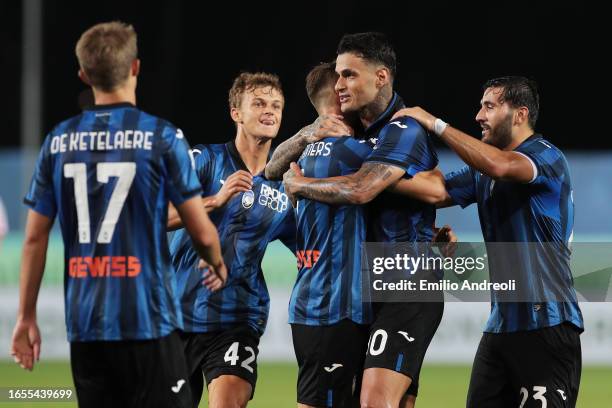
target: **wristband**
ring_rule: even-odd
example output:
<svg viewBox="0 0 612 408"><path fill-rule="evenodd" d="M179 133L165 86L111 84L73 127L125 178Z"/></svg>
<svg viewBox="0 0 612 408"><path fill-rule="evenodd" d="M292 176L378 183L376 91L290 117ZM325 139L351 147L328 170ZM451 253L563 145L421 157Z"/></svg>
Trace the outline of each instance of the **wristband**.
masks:
<svg viewBox="0 0 612 408"><path fill-rule="evenodd" d="M447 128L448 124L439 118L436 118L435 122L434 123L433 131L436 135L441 136L441 135L446 128Z"/></svg>

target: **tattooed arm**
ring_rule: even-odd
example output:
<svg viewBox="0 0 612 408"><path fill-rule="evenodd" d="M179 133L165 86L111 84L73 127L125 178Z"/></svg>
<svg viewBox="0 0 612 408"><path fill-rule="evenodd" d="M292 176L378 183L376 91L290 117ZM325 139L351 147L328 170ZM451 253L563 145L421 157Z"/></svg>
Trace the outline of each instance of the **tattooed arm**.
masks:
<svg viewBox="0 0 612 408"><path fill-rule="evenodd" d="M397 181L405 174L404 170L398 167L384 163L372 162L366 162L356 173L349 175L320 179L303 177L298 166L293 162L290 169L284 176L285 189L292 196L300 196L310 199L331 204L364 204L375 198L378 194Z"/></svg>
<svg viewBox="0 0 612 408"><path fill-rule="evenodd" d="M333 115L325 115L320 117L313 123L301 129L298 133L279 145L274 151L271 159L266 166L265 173L266 178L270 180L279 180L283 178L283 173L287 171L291 162L297 161L300 156L308 144L316 142L326 137L343 136L352 134L352 129L343 123L341 117Z"/></svg>
<svg viewBox="0 0 612 408"><path fill-rule="evenodd" d="M268 180L277 180L281 179L283 174L289 167L290 163L297 160L307 145L314 141L314 132L316 128L318 119L314 123L303 128L296 134L282 143L275 149L271 158L265 168L265 175Z"/></svg>

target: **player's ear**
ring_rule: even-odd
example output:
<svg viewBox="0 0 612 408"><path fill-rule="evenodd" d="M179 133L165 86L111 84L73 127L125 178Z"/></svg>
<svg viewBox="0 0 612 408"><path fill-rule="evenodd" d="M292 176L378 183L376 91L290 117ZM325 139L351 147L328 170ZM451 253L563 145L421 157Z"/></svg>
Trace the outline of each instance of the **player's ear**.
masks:
<svg viewBox="0 0 612 408"><path fill-rule="evenodd" d="M79 69L78 73L78 77L82 80L81 81L85 83L86 85L91 86L90 80L89 79L83 69Z"/></svg>
<svg viewBox="0 0 612 408"><path fill-rule="evenodd" d="M382 88L383 87L389 83L391 79L389 69L383 66L378 69L377 68L376 75L377 77L376 84L378 88Z"/></svg>
<svg viewBox="0 0 612 408"><path fill-rule="evenodd" d="M230 115L233 121L238 124L238 123L242 123L242 117L241 113L239 109L235 107L232 107L230 111Z"/></svg>
<svg viewBox="0 0 612 408"><path fill-rule="evenodd" d="M528 122L528 119L529 111L527 107L518 107L520 108L516 109L515 116L515 123L520 126L524 123Z"/></svg>
<svg viewBox="0 0 612 408"><path fill-rule="evenodd" d="M140 71L140 65L141 63L139 59L138 58L134 60L131 65L131 75L134 76L138 76Z"/></svg>

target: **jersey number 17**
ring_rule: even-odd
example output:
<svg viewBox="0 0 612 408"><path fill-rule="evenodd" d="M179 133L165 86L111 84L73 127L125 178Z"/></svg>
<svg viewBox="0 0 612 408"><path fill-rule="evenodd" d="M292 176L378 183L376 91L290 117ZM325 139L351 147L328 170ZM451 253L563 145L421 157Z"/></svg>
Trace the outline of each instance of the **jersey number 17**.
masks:
<svg viewBox="0 0 612 408"><path fill-rule="evenodd" d="M110 243L119 217L136 173L136 164L132 162L117 162L113 163L98 163L96 167L97 181L104 184L108 183L111 177L118 177L118 180L113 191L97 237L96 242L104 244ZM74 179L74 191L77 215L79 243L83 244L91 242L91 231L90 224L88 191L87 182L87 167L85 163L66 163L64 166L64 177Z"/></svg>

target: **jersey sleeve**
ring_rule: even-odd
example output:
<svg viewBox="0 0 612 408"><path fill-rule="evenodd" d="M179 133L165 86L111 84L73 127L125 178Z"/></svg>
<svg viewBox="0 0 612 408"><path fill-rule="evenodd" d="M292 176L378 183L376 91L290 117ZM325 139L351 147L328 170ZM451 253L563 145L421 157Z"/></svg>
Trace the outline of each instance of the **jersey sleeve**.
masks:
<svg viewBox="0 0 612 408"><path fill-rule="evenodd" d="M529 159L533 168L534 175L529 184L536 185L546 185L552 181L562 178L565 170L565 159L563 155L557 148L542 140L532 143L528 148L515 151Z"/></svg>
<svg viewBox="0 0 612 408"><path fill-rule="evenodd" d="M57 203L54 191L53 178L52 157L50 151L50 144L51 136L48 134L38 156L33 176L30 183L29 189L24 198L24 203L33 210L38 213L53 219L57 212Z"/></svg>
<svg viewBox="0 0 612 408"><path fill-rule="evenodd" d="M195 169L199 180L203 190L203 196L211 195L210 189L211 181L213 180L214 162L214 156L210 149L204 145L196 145L191 151L195 164Z"/></svg>
<svg viewBox="0 0 612 408"><path fill-rule="evenodd" d="M472 171L469 166L466 166L457 171L449 173L445 175L445 185L447 191L453 200L455 204L457 204L464 208L476 202L476 193L475 180Z"/></svg>
<svg viewBox="0 0 612 408"><path fill-rule="evenodd" d="M279 225L272 238L272 240L280 240L294 255L296 251L297 239L296 221L294 211L293 209L289 209L286 214L281 224Z"/></svg>
<svg viewBox="0 0 612 408"><path fill-rule="evenodd" d="M366 158L365 162L377 162L384 163L398 167L405 171L407 176L411 177L421 171L431 170L437 165L438 161L437 155L429 137L424 128L413 119L408 117L403 117L386 125L380 133L374 149L370 155Z"/></svg>
<svg viewBox="0 0 612 408"><path fill-rule="evenodd" d="M194 160L189 150L189 146L181 130L169 126L164 129L162 136L162 158L166 168L166 181L167 193L171 202L176 206L181 204L188 199L201 194L202 189L196 173Z"/></svg>

